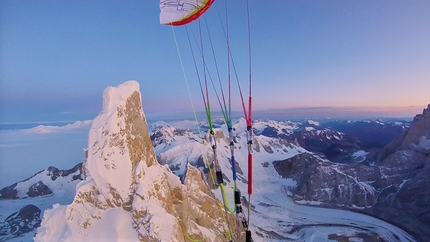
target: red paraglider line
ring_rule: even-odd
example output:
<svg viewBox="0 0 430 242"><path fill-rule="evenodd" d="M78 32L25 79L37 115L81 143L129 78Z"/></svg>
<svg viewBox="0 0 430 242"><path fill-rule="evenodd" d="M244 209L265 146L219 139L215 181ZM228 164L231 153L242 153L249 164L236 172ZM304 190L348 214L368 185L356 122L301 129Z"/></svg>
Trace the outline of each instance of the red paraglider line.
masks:
<svg viewBox="0 0 430 242"><path fill-rule="evenodd" d="M252 184L252 162L253 164L252 157L252 65L251 42L251 36L250 19L249 4L248 0L246 2L247 10L248 34L248 38L249 70L249 105L248 116L246 120L247 124L248 140L248 198L249 202L248 215L248 225L251 221L250 215L251 207ZM251 236L251 232L247 227L246 234L246 242L251 242L252 240Z"/></svg>

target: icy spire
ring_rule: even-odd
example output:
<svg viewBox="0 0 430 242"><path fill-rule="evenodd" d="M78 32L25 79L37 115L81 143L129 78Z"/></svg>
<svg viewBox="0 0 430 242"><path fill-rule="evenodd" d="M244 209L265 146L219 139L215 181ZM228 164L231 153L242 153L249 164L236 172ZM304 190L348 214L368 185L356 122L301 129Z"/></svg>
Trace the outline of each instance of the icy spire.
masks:
<svg viewBox="0 0 430 242"><path fill-rule="evenodd" d="M121 240L142 241L184 241L188 236L195 239L210 238L214 241L223 241L218 236L224 232L221 210L216 200L208 188L199 169L188 166L187 179L184 186L168 167L157 163L142 108L138 82L129 81L116 87L107 87L103 93L103 103L102 112L94 119L89 133L88 154L84 167L86 178L77 185L73 203L67 206L54 205L54 208L45 212L41 226L38 230L34 241L87 241L102 240L117 241Z"/></svg>

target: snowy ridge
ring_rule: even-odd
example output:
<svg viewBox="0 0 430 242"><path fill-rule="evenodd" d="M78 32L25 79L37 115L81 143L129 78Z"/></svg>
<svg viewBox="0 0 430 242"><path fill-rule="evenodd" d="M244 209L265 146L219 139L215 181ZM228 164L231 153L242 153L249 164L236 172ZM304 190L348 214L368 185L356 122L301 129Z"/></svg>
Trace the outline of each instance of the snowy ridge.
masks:
<svg viewBox="0 0 430 242"><path fill-rule="evenodd" d="M277 135L284 134L291 134L295 131L296 131L300 128L300 124L299 122L287 121L279 121L267 120L269 121L261 120L256 120L253 125L254 133L258 135L261 134L272 137ZM243 130L245 129L241 129L239 130Z"/></svg>
<svg viewBox="0 0 430 242"><path fill-rule="evenodd" d="M55 180L53 180L48 169L37 174L31 178L25 181L17 183L16 187L17 193L18 191L17 198L25 198L29 196L28 193L31 189L33 184L43 184L47 186L51 191L55 191L57 193L70 192L74 192L77 183L80 182L80 179L74 179L75 176L79 176L80 172L79 170L69 175L64 177L60 176Z"/></svg>
<svg viewBox="0 0 430 242"><path fill-rule="evenodd" d="M69 170L59 170L54 167L50 167L44 170L37 173L31 177L22 181L16 183L10 186L4 188L0 190L0 198L12 199L34 197L50 195L61 195L67 193L75 193L75 189L76 185L81 179L81 164L78 164L73 168Z"/></svg>

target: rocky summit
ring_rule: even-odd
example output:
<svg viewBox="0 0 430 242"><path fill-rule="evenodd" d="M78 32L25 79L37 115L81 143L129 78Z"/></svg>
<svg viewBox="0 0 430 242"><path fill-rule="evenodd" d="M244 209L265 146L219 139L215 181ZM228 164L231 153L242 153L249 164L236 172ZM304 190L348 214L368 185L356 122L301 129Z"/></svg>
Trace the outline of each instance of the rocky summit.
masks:
<svg viewBox="0 0 430 242"><path fill-rule="evenodd" d="M225 224L219 204L210 191L201 171L188 165L183 185L177 176L173 174L167 166L160 165L157 161L149 135L145 117L142 110L139 84L133 80L115 87L109 87L104 91L102 112L94 119L89 135L88 156L83 165L84 180L77 185L77 192L72 204L65 206L56 205L45 213L40 227L34 241L89 241L93 240L174 241L186 241L190 238L197 240L208 237L212 241L226 241Z"/></svg>
<svg viewBox="0 0 430 242"><path fill-rule="evenodd" d="M383 148L367 156L361 163L351 163L347 160L341 164L333 162L311 153L299 154L290 158L273 162L274 167L282 177L293 179L297 182L296 186L289 187L293 199L299 201L310 204L317 204L321 206L337 208L344 208L363 212L390 222L404 228L421 241L430 241L430 179L429 175L430 169L430 104L421 114L416 115L410 127L401 135Z"/></svg>

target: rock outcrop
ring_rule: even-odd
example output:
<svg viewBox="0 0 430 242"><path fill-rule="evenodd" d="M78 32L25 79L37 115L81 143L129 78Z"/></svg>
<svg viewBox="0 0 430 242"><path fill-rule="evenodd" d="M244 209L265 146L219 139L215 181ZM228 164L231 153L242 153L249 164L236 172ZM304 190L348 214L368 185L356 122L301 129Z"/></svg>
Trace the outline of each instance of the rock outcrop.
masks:
<svg viewBox="0 0 430 242"><path fill-rule="evenodd" d="M327 207L352 207L354 206L363 208L374 204L377 198L377 193L372 184L377 180L379 175L377 167L370 167L362 165L351 167L343 165L334 164L328 161L323 161L320 158L308 153L304 153L285 160L273 162L274 167L280 175L286 178L293 178L297 183L295 187L290 188L293 192L293 198L298 201L316 202Z"/></svg>
<svg viewBox="0 0 430 242"><path fill-rule="evenodd" d="M389 173L386 186L382 191L377 203L369 211L371 214L400 225L406 228L423 241L430 241L430 161L430 103L422 114L416 115L410 129L406 131L403 135L385 147L380 159L376 164L380 166L384 167L384 175Z"/></svg>
<svg viewBox="0 0 430 242"><path fill-rule="evenodd" d="M17 212L13 213L6 218L4 222L0 222L0 241L3 241L20 236L22 234L27 233L40 226L41 221L40 216L41 210L37 207L31 204L23 207Z"/></svg>
<svg viewBox="0 0 430 242"><path fill-rule="evenodd" d="M225 224L223 220L222 210L207 185L201 171L191 166L187 167L184 184L170 170L167 165L160 165L157 161L149 135L145 117L142 110L139 84L133 80L116 87L109 87L104 91L102 112L93 121L89 136L88 156L83 166L86 178L76 186L77 191L73 203L67 206L54 205L54 208L45 212L41 227L38 230L34 241L65 241L100 240L185 241L189 238L211 241L225 241Z"/></svg>

